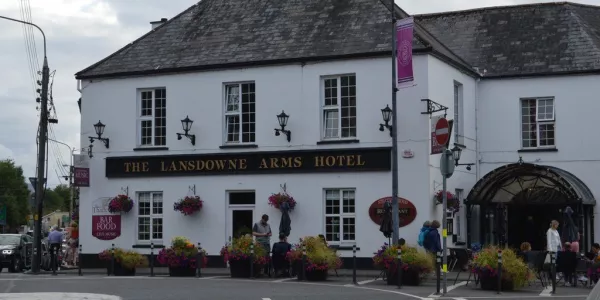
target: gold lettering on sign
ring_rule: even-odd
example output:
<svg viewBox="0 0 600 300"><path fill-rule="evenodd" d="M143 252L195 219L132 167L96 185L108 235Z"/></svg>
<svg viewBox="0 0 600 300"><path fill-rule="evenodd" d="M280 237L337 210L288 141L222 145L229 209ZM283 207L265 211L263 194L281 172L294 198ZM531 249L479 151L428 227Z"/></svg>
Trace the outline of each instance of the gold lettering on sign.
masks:
<svg viewBox="0 0 600 300"><path fill-rule="evenodd" d="M339 155L337 156L318 156L314 157L314 162L315 160L314 167L333 167L335 166L340 167L350 166L348 167L360 166L364 166L365 162L363 160L361 155Z"/></svg>
<svg viewBox="0 0 600 300"><path fill-rule="evenodd" d="M302 157L281 157L278 158L261 159L259 169L271 169L292 168L298 168L302 166Z"/></svg>
<svg viewBox="0 0 600 300"><path fill-rule="evenodd" d="M247 160L245 159L240 159L239 162L239 169L243 170L246 169L247 169Z"/></svg>
<svg viewBox="0 0 600 300"><path fill-rule="evenodd" d="M147 162L143 162L142 165L142 172L147 172L151 171L149 169L149 163Z"/></svg>

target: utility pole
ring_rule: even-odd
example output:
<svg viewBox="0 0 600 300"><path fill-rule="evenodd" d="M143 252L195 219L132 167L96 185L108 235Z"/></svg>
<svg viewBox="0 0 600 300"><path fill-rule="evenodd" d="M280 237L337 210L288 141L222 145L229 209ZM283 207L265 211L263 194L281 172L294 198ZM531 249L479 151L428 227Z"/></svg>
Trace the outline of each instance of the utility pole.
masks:
<svg viewBox="0 0 600 300"><path fill-rule="evenodd" d="M398 191L398 160L397 121L397 116L398 112L397 107L397 94L398 90L397 86L396 63L397 49L396 45L397 41L396 32L396 26L395 7L394 0L390 0L390 4L392 28L392 113L392 172L392 205L393 227L392 244L396 245L399 241L399 214Z"/></svg>
<svg viewBox="0 0 600 300"><path fill-rule="evenodd" d="M32 23L16 19L0 16L3 19L28 25L35 27L41 32L43 39L44 59L43 63L40 114L38 144L38 159L37 180L35 189L36 191L36 201L37 215L34 215L34 254L31 269L31 273L36 274L40 272L41 254L41 241L42 237L41 230L41 219L43 212L43 199L45 192L45 160L48 125L48 97L49 75L49 68L47 58L46 39L45 34L40 27Z"/></svg>

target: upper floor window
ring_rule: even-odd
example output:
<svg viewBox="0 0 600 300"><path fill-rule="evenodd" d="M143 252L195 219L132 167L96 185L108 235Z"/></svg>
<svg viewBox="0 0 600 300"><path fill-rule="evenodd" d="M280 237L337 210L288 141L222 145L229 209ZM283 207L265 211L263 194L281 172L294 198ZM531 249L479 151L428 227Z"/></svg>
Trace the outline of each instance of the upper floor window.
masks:
<svg viewBox="0 0 600 300"><path fill-rule="evenodd" d="M454 98L454 109L453 107L454 113L453 127L454 133L454 142L458 144L464 145L464 120L463 97L463 85L460 83L455 81L453 87L454 85L454 90L453 94Z"/></svg>
<svg viewBox="0 0 600 300"><path fill-rule="evenodd" d="M139 91L139 103L138 107L139 111L138 116L138 140L140 146L166 146L166 88L158 88L156 89L144 89Z"/></svg>
<svg viewBox="0 0 600 300"><path fill-rule="evenodd" d="M256 124L255 109L255 83L237 83L235 84L229 84L225 85L225 128L226 126L225 139L226 143L255 143Z"/></svg>
<svg viewBox="0 0 600 300"><path fill-rule="evenodd" d="M330 139L357 138L356 85L356 75L342 75L344 76L327 77L323 78L323 119L322 123L323 129L323 139Z"/></svg>
<svg viewBox="0 0 600 300"><path fill-rule="evenodd" d="M525 148L548 147L555 147L555 121L554 98L528 98L521 100L522 116L522 147Z"/></svg>

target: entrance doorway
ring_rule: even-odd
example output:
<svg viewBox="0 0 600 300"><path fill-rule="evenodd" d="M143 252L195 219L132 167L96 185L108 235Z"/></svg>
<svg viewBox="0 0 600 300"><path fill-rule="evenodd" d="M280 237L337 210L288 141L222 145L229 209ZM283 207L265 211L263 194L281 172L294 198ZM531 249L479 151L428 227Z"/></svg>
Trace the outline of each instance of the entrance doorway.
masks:
<svg viewBox="0 0 600 300"><path fill-rule="evenodd" d="M541 250L545 249L546 241L546 233L552 220L556 220L560 222L562 227L563 217L561 211L566 206L557 204L547 205L517 205L513 204L508 206L508 229L507 236L509 248L519 249L522 242L529 242L534 250Z"/></svg>
<svg viewBox="0 0 600 300"><path fill-rule="evenodd" d="M255 191L230 191L228 194L228 209L227 232L228 238L237 238L246 234L252 234L252 229L254 222L253 218L255 206Z"/></svg>

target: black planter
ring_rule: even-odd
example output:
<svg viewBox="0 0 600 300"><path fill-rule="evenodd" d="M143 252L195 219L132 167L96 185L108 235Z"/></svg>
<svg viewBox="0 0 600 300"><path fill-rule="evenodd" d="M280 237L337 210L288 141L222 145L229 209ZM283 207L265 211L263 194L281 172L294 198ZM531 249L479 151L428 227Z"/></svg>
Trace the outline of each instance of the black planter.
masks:
<svg viewBox="0 0 600 300"><path fill-rule="evenodd" d="M421 285L421 280L422 278L420 273L413 269L409 268L406 270L402 270L402 285L411 286L417 286ZM387 278L387 285L398 285L398 274L397 269L392 271L388 270L386 278Z"/></svg>
<svg viewBox="0 0 600 300"><path fill-rule="evenodd" d="M174 277L194 277L196 274L196 268L184 267L169 267L169 276Z"/></svg>
<svg viewBox="0 0 600 300"><path fill-rule="evenodd" d="M299 260L294 262L293 267L293 274L295 274L299 280L314 281L326 281L328 277L328 270L305 270L303 274L302 269L302 262L303 261Z"/></svg>
<svg viewBox="0 0 600 300"><path fill-rule="evenodd" d="M112 264L110 261L107 266L107 274L109 274L115 276L135 276L136 272L136 268L131 269L127 269L123 267L120 263L114 262L114 269L112 268Z"/></svg>
<svg viewBox="0 0 600 300"><path fill-rule="evenodd" d="M254 264L253 273L251 277L251 259L243 259L241 260L229 260L230 272L232 278L243 278L258 277L261 273L262 269L264 269L264 265Z"/></svg>
<svg viewBox="0 0 600 300"><path fill-rule="evenodd" d="M480 277L479 279L480 285L483 290L494 290L494 291L498 290L498 278L496 277L484 276L486 277ZM514 290L514 286L512 281L503 279L501 282L501 290L504 291L509 291Z"/></svg>

